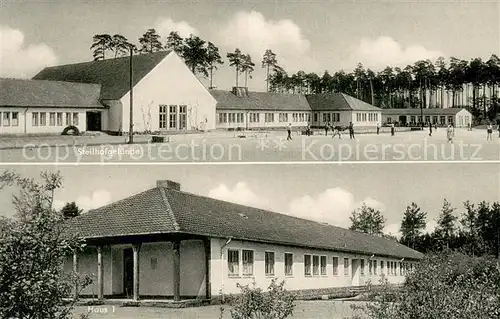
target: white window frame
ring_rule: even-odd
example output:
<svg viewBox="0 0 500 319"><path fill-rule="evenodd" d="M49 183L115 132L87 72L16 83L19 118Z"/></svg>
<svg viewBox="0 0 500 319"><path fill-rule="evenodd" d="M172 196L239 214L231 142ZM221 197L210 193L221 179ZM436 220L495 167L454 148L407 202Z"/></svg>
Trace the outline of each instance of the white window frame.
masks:
<svg viewBox="0 0 500 319"><path fill-rule="evenodd" d="M35 127L35 126L38 127L40 122L39 112L32 112L32 126Z"/></svg>
<svg viewBox="0 0 500 319"><path fill-rule="evenodd" d="M252 249L240 249L241 257L241 262L240 260L241 265L240 265L242 276L249 277L254 276L255 270L255 251ZM252 252L251 272L252 273L245 273L243 257L243 252L246 251Z"/></svg>
<svg viewBox="0 0 500 319"><path fill-rule="evenodd" d="M332 270L333 276L339 276L339 257L337 256L332 256ZM336 260L336 264L335 262Z"/></svg>
<svg viewBox="0 0 500 319"><path fill-rule="evenodd" d="M349 267L350 269L350 259L348 257L344 257L343 260L344 276L349 276L350 272Z"/></svg>
<svg viewBox="0 0 500 319"><path fill-rule="evenodd" d="M319 276L320 274L320 255L312 255L312 275L315 276ZM315 257L318 257L316 258L318 262L317 265L317 273L315 273L315 269L314 264Z"/></svg>
<svg viewBox="0 0 500 319"><path fill-rule="evenodd" d="M228 250L227 248L226 255L227 253L226 261L228 273L228 277L239 277L240 275L241 270L240 267L241 259L242 259L240 255L241 253L239 249L233 249L229 248ZM229 264L230 266L230 261L229 256L230 258L230 252L236 252L238 253L236 265L238 267L236 272L231 272L230 269Z"/></svg>
<svg viewBox="0 0 500 319"><path fill-rule="evenodd" d="M276 261L276 253L273 251L265 251L264 254L265 256L264 260L265 276L268 277L274 277L276 273L275 269ZM267 266L267 258L268 254L272 254L272 273L268 272Z"/></svg>
<svg viewBox="0 0 500 319"><path fill-rule="evenodd" d="M326 255L320 255L319 266L320 276L327 276L328 274L327 267L328 269L328 259ZM322 266L322 260L326 261L325 262L324 268ZM324 273L323 271L324 270Z"/></svg>
<svg viewBox="0 0 500 319"><path fill-rule="evenodd" d="M285 276L290 277L292 277L294 273L293 269L294 263L294 254L289 252L285 252L284 255L284 272ZM291 257L290 273L287 273L287 269L286 258L287 255L290 255Z"/></svg>
<svg viewBox="0 0 500 319"><path fill-rule="evenodd" d="M304 276L308 277L312 277L312 255L310 254L304 254ZM310 257L309 258L309 268L307 268L306 263L306 256ZM307 273L307 270L309 270L309 273Z"/></svg>

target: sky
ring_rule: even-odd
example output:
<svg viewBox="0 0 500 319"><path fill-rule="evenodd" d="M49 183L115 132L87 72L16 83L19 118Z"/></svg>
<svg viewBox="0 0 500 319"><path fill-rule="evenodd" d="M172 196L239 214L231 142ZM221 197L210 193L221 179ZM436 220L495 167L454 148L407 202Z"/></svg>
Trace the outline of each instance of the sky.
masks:
<svg viewBox="0 0 500 319"><path fill-rule="evenodd" d="M460 215L463 210L463 202L468 199L473 203L498 201L500 197L500 164L409 164L280 165L208 165L122 166L117 165L97 166L2 166L0 170L13 170L26 177L38 178L41 171L59 171L63 177L63 187L55 192L55 207L59 208L67 202L76 201L77 205L87 211L155 187L157 179L178 181L183 191L266 209L299 217L324 222L343 227L350 227L349 215L364 203L381 211L386 219L386 233L398 235L401 219L407 206L415 201L427 214L428 230L432 230L445 197L457 210L455 214ZM11 202L13 194L19 191L14 188L5 188L0 191L0 215L10 217L13 213Z"/></svg>
<svg viewBox="0 0 500 319"><path fill-rule="evenodd" d="M299 70L321 73L327 69L333 72L340 69L351 70L360 62L376 71L387 65L405 65L420 59L454 56L468 60L474 57L486 58L500 52L500 2L496 0L437 0L431 1L375 0L341 1L327 0L260 1L232 0L216 1L116 0L103 1L61 0L3 0L0 4L0 76L29 78L46 66L87 61L92 59L91 47L93 34L122 34L134 43L149 28L155 28L164 39L174 29L185 37L192 33L215 43L220 49L223 56L237 48L251 55L256 67L247 87L252 90L265 90L265 73L261 66L262 55L268 47L277 54L278 63L291 73ZM235 73L226 62L214 76L214 83L218 88L227 89L235 85Z"/></svg>

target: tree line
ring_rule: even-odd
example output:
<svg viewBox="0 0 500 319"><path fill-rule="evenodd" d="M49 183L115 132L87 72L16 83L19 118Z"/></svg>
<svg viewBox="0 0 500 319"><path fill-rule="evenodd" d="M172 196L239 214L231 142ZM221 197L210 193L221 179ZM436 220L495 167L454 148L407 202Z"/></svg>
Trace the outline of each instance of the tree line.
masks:
<svg viewBox="0 0 500 319"><path fill-rule="evenodd" d="M373 105L383 108L424 108L447 107L451 100L451 107L467 107L478 120L494 120L500 112L500 101L498 91L500 84L500 58L494 54L485 62L480 58L474 58L469 61L452 57L447 60L441 56L436 61L420 60L404 67L394 67L388 66L378 72L359 64L351 73L340 70L331 73L326 69L322 75L312 72L308 73L302 70L289 74L278 62L277 55L268 48L263 54L261 66L266 72L266 91L294 94L313 94L329 92L336 92L348 94ZM192 34L186 38L182 38L177 31L171 31L163 43L155 29L148 29L138 40L137 46L121 35L98 34L93 37L92 49L94 60L120 57L130 53L143 54L166 50L174 50L184 61L194 74L209 78L212 89L214 71L224 63L218 47L212 42L204 40ZM230 66L235 69L235 85L247 87L255 68L251 55L236 48L233 52L225 54ZM244 83L240 82L240 77L244 77Z"/></svg>
<svg viewBox="0 0 500 319"><path fill-rule="evenodd" d="M424 253L437 252L450 249L458 250L472 256L479 256L494 255L500 259L500 202L488 203L484 201L474 205L468 201L464 202L464 210L460 215L456 214L457 210L445 199L439 215L435 229L431 232L425 232L427 221L427 213L422 211L416 203L412 202L405 210L400 226L401 237L399 239L384 234L385 218L380 211L364 205L350 215L351 224L350 229L370 234L390 237L409 247Z"/></svg>

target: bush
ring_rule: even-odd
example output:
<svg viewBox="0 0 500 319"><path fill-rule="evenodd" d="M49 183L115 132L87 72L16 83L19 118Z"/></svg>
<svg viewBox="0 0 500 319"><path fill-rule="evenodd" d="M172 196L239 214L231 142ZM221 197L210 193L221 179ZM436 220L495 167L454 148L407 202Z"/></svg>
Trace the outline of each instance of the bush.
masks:
<svg viewBox="0 0 500 319"><path fill-rule="evenodd" d="M483 319L500 318L500 264L498 260L484 258L472 257L456 252L441 252L443 253L426 256L418 266L415 271L409 274L403 287L396 295L394 303L389 302L390 289L382 289L373 302L361 307L353 307L370 318L382 319L403 318L428 319ZM383 286L389 287L384 281Z"/></svg>
<svg viewBox="0 0 500 319"><path fill-rule="evenodd" d="M71 126L68 126L62 131L61 135L73 135L77 136L80 135L79 129L75 126L69 125Z"/></svg>
<svg viewBox="0 0 500 319"><path fill-rule="evenodd" d="M295 305L296 296L284 289L284 281L277 284L275 279L273 279L270 284L266 292L260 288L256 287L255 283L251 286L247 285L243 286L238 284L242 294L233 297L230 303L232 309L230 310L231 318L236 319L285 319L292 315ZM221 317L224 310L221 306Z"/></svg>

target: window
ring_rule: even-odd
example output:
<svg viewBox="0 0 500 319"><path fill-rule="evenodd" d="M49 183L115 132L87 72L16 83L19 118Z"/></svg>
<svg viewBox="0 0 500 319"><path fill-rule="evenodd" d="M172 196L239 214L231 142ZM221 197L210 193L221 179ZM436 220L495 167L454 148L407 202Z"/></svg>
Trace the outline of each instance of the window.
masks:
<svg viewBox="0 0 500 319"><path fill-rule="evenodd" d="M41 113L40 114L40 126L45 126L47 125L46 116L47 113L43 112Z"/></svg>
<svg viewBox="0 0 500 319"><path fill-rule="evenodd" d="M72 125L71 124L71 113L66 113L66 126ZM45 114L43 113L39 114L41 115L40 122L41 124L39 125L45 125L42 122L42 114Z"/></svg>
<svg viewBox="0 0 500 319"><path fill-rule="evenodd" d="M219 113L218 122L219 123L223 123L224 121L223 122L224 114L225 113Z"/></svg>
<svg viewBox="0 0 500 319"><path fill-rule="evenodd" d="M364 259L360 259L361 277L362 276L366 275L365 274L365 261Z"/></svg>
<svg viewBox="0 0 500 319"><path fill-rule="evenodd" d="M237 123L244 123L244 114L242 113L237 113Z"/></svg>
<svg viewBox="0 0 500 319"><path fill-rule="evenodd" d="M416 117L415 116L411 116L410 119L411 119L410 122L414 124L416 123L415 120L416 122Z"/></svg>
<svg viewBox="0 0 500 319"><path fill-rule="evenodd" d="M332 261L333 269L333 275L336 276L338 275L338 261L339 263L338 257L333 257Z"/></svg>
<svg viewBox="0 0 500 319"><path fill-rule="evenodd" d="M359 121L357 122L361 121L361 117L360 113L356 113L356 121Z"/></svg>
<svg viewBox="0 0 500 319"><path fill-rule="evenodd" d="M349 275L349 260L348 258L344 258L344 275L347 276Z"/></svg>
<svg viewBox="0 0 500 319"><path fill-rule="evenodd" d="M402 264L403 263L399 262L399 272L401 277L403 274L403 269Z"/></svg>
<svg viewBox="0 0 500 319"><path fill-rule="evenodd" d="M3 125L6 126L10 126L10 112L4 112L3 115Z"/></svg>
<svg viewBox="0 0 500 319"><path fill-rule="evenodd" d="M454 121L454 117L452 116L448 116L448 123L453 125Z"/></svg>
<svg viewBox="0 0 500 319"><path fill-rule="evenodd" d="M55 126L55 114L56 113L52 112L50 113L49 114L49 125L51 126Z"/></svg>
<svg viewBox="0 0 500 319"><path fill-rule="evenodd" d="M314 122L318 122L318 113L314 113Z"/></svg>
<svg viewBox="0 0 500 319"><path fill-rule="evenodd" d="M279 113L279 122L288 122L288 114L286 113Z"/></svg>
<svg viewBox="0 0 500 319"><path fill-rule="evenodd" d="M79 113L75 112L73 114L73 125L78 126L79 124Z"/></svg>
<svg viewBox="0 0 500 319"><path fill-rule="evenodd" d="M258 122L260 121L259 116L261 114L257 113L250 113L250 122Z"/></svg>
<svg viewBox="0 0 500 319"><path fill-rule="evenodd" d="M38 126L39 124L39 113L37 112L33 112L32 115L32 126Z"/></svg>
<svg viewBox="0 0 500 319"><path fill-rule="evenodd" d="M384 274L384 262L382 259L380 262L381 274Z"/></svg>
<svg viewBox="0 0 500 319"><path fill-rule="evenodd" d="M152 270L155 270L157 267L157 258L151 258L150 261L150 265Z"/></svg>
<svg viewBox="0 0 500 319"><path fill-rule="evenodd" d="M392 123L392 118L390 117L387 118L387 123L390 124Z"/></svg>
<svg viewBox="0 0 500 319"><path fill-rule="evenodd" d="M267 123L274 122L274 113L265 113L265 122Z"/></svg>
<svg viewBox="0 0 500 319"><path fill-rule="evenodd" d="M362 119L365 123L367 120L367 113L363 113L362 116L363 114Z"/></svg>
<svg viewBox="0 0 500 319"><path fill-rule="evenodd" d="M368 262L369 266L369 275L371 276L373 274L372 261L373 260L369 260L369 264Z"/></svg>
<svg viewBox="0 0 500 319"><path fill-rule="evenodd" d="M179 130L186 129L187 125L187 106L185 105L180 105L179 108Z"/></svg>
<svg viewBox="0 0 500 319"><path fill-rule="evenodd" d="M275 252L265 252L265 272L266 276L274 276L275 255L274 253Z"/></svg>
<svg viewBox="0 0 500 319"><path fill-rule="evenodd" d="M63 114L62 112L58 112L56 118L56 120L57 126L61 126L63 125L62 118L63 118L62 114Z"/></svg>
<svg viewBox="0 0 500 319"><path fill-rule="evenodd" d="M166 122L167 110L167 106L165 105L160 105L159 108L159 128L162 129L166 129Z"/></svg>
<svg viewBox="0 0 500 319"><path fill-rule="evenodd" d="M317 255L313 255L313 275L319 275L319 256Z"/></svg>
<svg viewBox="0 0 500 319"><path fill-rule="evenodd" d="M14 126L18 126L19 124L19 113L17 112L12 112L12 118L11 125Z"/></svg>
<svg viewBox="0 0 500 319"><path fill-rule="evenodd" d="M294 122L298 122L298 113L293 113L292 116L292 121Z"/></svg>
<svg viewBox="0 0 500 319"><path fill-rule="evenodd" d="M373 271L374 275L377 275L377 262L375 259L373 262Z"/></svg>
<svg viewBox="0 0 500 319"><path fill-rule="evenodd" d="M239 251L237 250L228 250L228 274L231 276L238 276L239 274Z"/></svg>
<svg viewBox="0 0 500 319"><path fill-rule="evenodd" d="M445 121L446 117L444 116L440 116L440 123L441 125L445 125Z"/></svg>
<svg viewBox="0 0 500 319"><path fill-rule="evenodd" d="M177 128L177 105L169 105L169 128L172 129L172 128L175 129Z"/></svg>
<svg viewBox="0 0 500 319"><path fill-rule="evenodd" d="M320 259L320 271L321 275L327 275L327 268L326 270L327 264L327 257L325 256L321 256Z"/></svg>
<svg viewBox="0 0 500 319"><path fill-rule="evenodd" d="M432 122L434 123L432 124L437 124L438 122L438 116L433 116Z"/></svg>
<svg viewBox="0 0 500 319"><path fill-rule="evenodd" d="M426 124L430 123L430 116L425 116L425 123L428 123Z"/></svg>
<svg viewBox="0 0 500 319"><path fill-rule="evenodd" d="M293 254L289 253L285 253L285 275L288 276L292 276L293 274Z"/></svg>
<svg viewBox="0 0 500 319"><path fill-rule="evenodd" d="M242 251L243 261L243 275L253 275L253 266L254 260L253 251L251 250L244 250Z"/></svg>
<svg viewBox="0 0 500 319"><path fill-rule="evenodd" d="M304 255L304 272L305 276L311 276L311 255Z"/></svg>

